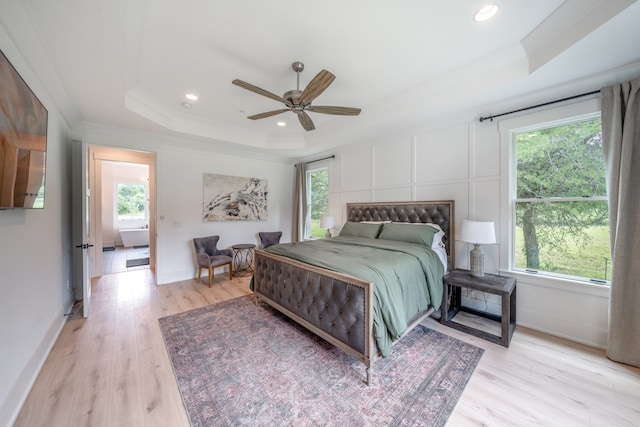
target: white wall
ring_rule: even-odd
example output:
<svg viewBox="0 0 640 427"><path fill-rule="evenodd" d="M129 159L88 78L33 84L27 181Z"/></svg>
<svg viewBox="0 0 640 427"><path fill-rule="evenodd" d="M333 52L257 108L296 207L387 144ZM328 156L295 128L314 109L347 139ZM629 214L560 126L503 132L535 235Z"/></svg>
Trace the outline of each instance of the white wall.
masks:
<svg viewBox="0 0 640 427"><path fill-rule="evenodd" d="M331 169L331 210L341 223L345 221L345 204L351 202L455 200L455 229L459 230L462 219L494 221L496 225L498 244L482 246L485 253L485 268L488 273L514 275L517 279L517 324L598 347L606 347L608 288L580 282L573 282L513 273L508 271L509 265L507 253L509 218L509 192L504 190L509 181L509 162L505 152L510 141L501 140L499 121L478 123L479 114L462 115L433 125L410 126L403 130L362 144L335 150L336 158ZM480 310L500 315L500 299L496 296L474 291L465 295L465 304ZM456 239L455 246L456 267L468 269L470 245ZM567 108L570 113L581 114L584 110L576 105Z"/></svg>
<svg viewBox="0 0 640 427"><path fill-rule="evenodd" d="M294 174L294 167L289 163L238 153L222 154L214 144L196 143L178 139L88 124L85 139L90 144L156 152L157 217L156 276L158 285L196 277L196 271L191 238L212 235L220 235L218 247L223 248L239 243L258 243L257 232L262 231L283 231L282 242L290 241ZM268 219L264 221L238 221L206 222L202 220L203 196L203 173L210 173L266 179L268 184Z"/></svg>
<svg viewBox="0 0 640 427"><path fill-rule="evenodd" d="M45 206L44 210L31 210L17 209L0 211L0 361L0 425L9 425L16 415L65 320L64 313L72 306L71 275L71 258L69 200L70 168L69 129L26 61L0 24L0 48L48 110L48 131L46 161Z"/></svg>

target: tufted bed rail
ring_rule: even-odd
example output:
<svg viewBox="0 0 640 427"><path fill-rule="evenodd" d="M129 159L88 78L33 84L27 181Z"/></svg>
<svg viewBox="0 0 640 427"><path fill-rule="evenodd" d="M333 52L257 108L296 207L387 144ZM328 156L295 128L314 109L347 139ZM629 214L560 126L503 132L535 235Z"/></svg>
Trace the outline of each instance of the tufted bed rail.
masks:
<svg viewBox="0 0 640 427"><path fill-rule="evenodd" d="M364 363L367 369L367 383L371 382L370 365L374 346L373 335L373 283L333 271L324 269L263 251L256 249L254 281L254 294L262 300L277 309L303 326Z"/></svg>
<svg viewBox="0 0 640 427"><path fill-rule="evenodd" d="M377 352L374 336L373 323L374 309L373 305L374 283L345 274L311 265L279 255L256 249L255 254L255 269L253 281L255 301L262 300L308 329L365 364L367 385L372 383L371 365ZM453 201L430 202L366 203L347 203L347 220L352 222L371 221L384 221L426 223L436 223L442 228L450 266L454 264L450 245L453 225ZM434 310L430 309L415 316L408 326L407 333Z"/></svg>

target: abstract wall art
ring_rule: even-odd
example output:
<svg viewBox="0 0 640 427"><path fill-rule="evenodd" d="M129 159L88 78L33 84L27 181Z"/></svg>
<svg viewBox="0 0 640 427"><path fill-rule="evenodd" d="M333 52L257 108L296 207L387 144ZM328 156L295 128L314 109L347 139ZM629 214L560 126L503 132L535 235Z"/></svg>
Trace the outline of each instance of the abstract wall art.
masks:
<svg viewBox="0 0 640 427"><path fill-rule="evenodd" d="M203 221L208 221L267 220L267 205L267 180L207 173L203 173Z"/></svg>

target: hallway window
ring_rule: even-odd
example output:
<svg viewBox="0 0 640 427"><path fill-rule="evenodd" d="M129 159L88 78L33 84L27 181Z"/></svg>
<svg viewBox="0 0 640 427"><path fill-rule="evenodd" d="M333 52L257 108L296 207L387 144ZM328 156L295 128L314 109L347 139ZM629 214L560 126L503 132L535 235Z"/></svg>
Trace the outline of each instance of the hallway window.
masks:
<svg viewBox="0 0 640 427"><path fill-rule="evenodd" d="M146 201L145 186L141 184L118 183L117 188L117 206L118 220L142 220L146 219Z"/></svg>

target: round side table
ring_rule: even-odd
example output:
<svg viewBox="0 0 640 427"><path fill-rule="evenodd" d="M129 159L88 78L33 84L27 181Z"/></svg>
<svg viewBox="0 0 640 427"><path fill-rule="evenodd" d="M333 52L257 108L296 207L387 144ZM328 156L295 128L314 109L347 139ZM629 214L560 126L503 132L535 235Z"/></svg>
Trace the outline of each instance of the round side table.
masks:
<svg viewBox="0 0 640 427"><path fill-rule="evenodd" d="M236 244L231 246L234 253L233 261L234 265L234 276L245 276L253 274L253 252L256 245L254 244Z"/></svg>

